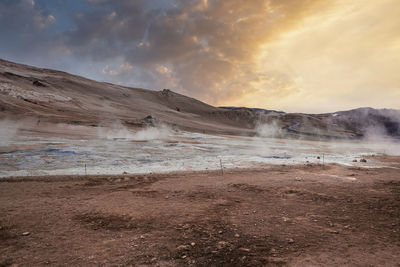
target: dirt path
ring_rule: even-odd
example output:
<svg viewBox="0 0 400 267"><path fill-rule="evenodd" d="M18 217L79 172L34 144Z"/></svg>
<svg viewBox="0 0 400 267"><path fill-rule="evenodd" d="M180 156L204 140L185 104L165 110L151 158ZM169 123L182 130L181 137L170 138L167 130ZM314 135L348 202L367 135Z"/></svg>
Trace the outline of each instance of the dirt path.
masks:
<svg viewBox="0 0 400 267"><path fill-rule="evenodd" d="M70 266L280 266L288 265L293 266L400 266L400 174L397 168L365 169L331 165L324 168L317 166L278 166L257 170L228 171L224 175L214 172L188 173L138 176L134 175L83 177L39 177L32 179L4 179L0 181L0 266L39 266L43 265Z"/></svg>

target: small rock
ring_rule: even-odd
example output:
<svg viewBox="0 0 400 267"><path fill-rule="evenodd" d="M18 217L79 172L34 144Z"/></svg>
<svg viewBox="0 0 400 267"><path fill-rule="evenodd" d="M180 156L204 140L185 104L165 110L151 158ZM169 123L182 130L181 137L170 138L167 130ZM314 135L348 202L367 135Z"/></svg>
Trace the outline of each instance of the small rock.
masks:
<svg viewBox="0 0 400 267"><path fill-rule="evenodd" d="M42 87L48 87L46 85L41 82L37 80L35 80L35 82L34 80L32 84L35 86Z"/></svg>
<svg viewBox="0 0 400 267"><path fill-rule="evenodd" d="M184 259L188 256L184 255L183 254L182 259Z"/></svg>
<svg viewBox="0 0 400 267"><path fill-rule="evenodd" d="M292 238L288 238L287 240L289 244L293 244L295 242Z"/></svg>
<svg viewBox="0 0 400 267"><path fill-rule="evenodd" d="M26 236L30 235L30 232L24 232L23 231L22 236Z"/></svg>
<svg viewBox="0 0 400 267"><path fill-rule="evenodd" d="M191 247L188 245L181 245L176 248L178 250L190 250Z"/></svg>
<svg viewBox="0 0 400 267"><path fill-rule="evenodd" d="M144 235L140 235L140 239L144 239L145 238Z"/></svg>
<svg viewBox="0 0 400 267"><path fill-rule="evenodd" d="M239 234L235 234L234 237L239 238L241 236Z"/></svg>
<svg viewBox="0 0 400 267"><path fill-rule="evenodd" d="M320 159L320 156L317 156L317 159Z"/></svg>
<svg viewBox="0 0 400 267"><path fill-rule="evenodd" d="M230 246L230 243L229 243L225 241L219 241L217 244L217 248L220 249L222 249L226 247Z"/></svg>
<svg viewBox="0 0 400 267"><path fill-rule="evenodd" d="M241 247L243 248L239 248L240 251L249 252L250 252L250 249L249 248L245 248Z"/></svg>
<svg viewBox="0 0 400 267"><path fill-rule="evenodd" d="M218 234L222 234L224 232L220 230L219 232L218 230Z"/></svg>
<svg viewBox="0 0 400 267"><path fill-rule="evenodd" d="M197 244L193 242L192 241L190 245L193 246L195 246Z"/></svg>
<svg viewBox="0 0 400 267"><path fill-rule="evenodd" d="M360 162L366 163L368 161L365 159L360 159Z"/></svg>
<svg viewBox="0 0 400 267"><path fill-rule="evenodd" d="M123 175L129 174L125 171L124 170Z"/></svg>
<svg viewBox="0 0 400 267"><path fill-rule="evenodd" d="M353 162L357 162L357 159L354 159Z"/></svg>

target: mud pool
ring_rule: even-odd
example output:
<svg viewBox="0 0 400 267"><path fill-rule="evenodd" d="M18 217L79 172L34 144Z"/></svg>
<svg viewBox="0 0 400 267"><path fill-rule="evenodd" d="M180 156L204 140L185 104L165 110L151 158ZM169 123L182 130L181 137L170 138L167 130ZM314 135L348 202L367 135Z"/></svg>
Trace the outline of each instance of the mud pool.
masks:
<svg viewBox="0 0 400 267"><path fill-rule="evenodd" d="M205 170L213 170L220 169L220 162L225 169L231 168L260 167L270 164L281 164L334 163L367 167L376 167L382 164L370 159L365 164L358 161L365 156L390 153L399 149L399 144L357 142L359 141L337 142L294 140L254 137L241 137L209 135L185 132L174 132L164 138L153 140L133 140L129 138L108 139L104 138L86 139L49 138L30 136L18 136L4 144L0 144L0 177L48 175L86 174L156 173L178 171Z"/></svg>

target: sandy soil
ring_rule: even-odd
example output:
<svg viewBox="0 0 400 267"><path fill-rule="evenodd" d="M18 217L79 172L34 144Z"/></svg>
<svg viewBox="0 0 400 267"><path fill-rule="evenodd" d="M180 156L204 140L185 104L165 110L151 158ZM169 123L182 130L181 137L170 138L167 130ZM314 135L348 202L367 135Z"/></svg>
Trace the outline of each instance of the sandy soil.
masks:
<svg viewBox="0 0 400 267"><path fill-rule="evenodd" d="M315 165L298 165L294 166L268 166L262 169L226 171L222 176L220 172L204 172L149 175L92 176L88 177L70 176L0 179L0 266L36 266L47 265L66 266L258 266L400 266L400 176L398 167L373 169L331 165L323 167ZM389 159L400 162L400 157Z"/></svg>

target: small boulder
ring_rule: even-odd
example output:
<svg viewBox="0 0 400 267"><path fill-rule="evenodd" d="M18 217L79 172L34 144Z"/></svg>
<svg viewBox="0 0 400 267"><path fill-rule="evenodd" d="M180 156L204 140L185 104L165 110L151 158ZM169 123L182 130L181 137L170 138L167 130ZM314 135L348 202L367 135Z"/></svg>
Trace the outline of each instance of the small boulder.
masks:
<svg viewBox="0 0 400 267"><path fill-rule="evenodd" d="M42 87L46 87L46 85L41 82L37 80L36 80L31 83L35 86Z"/></svg>

